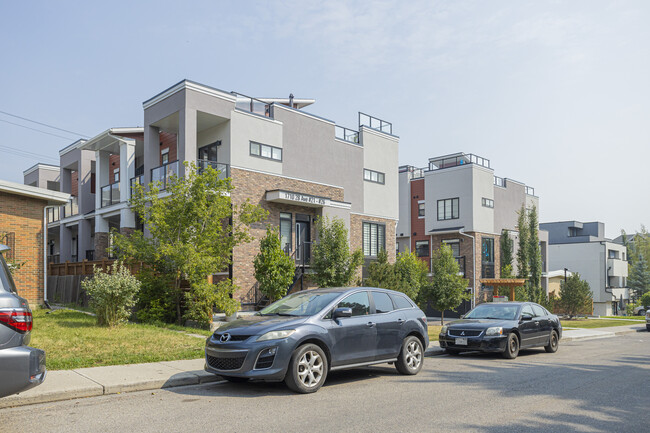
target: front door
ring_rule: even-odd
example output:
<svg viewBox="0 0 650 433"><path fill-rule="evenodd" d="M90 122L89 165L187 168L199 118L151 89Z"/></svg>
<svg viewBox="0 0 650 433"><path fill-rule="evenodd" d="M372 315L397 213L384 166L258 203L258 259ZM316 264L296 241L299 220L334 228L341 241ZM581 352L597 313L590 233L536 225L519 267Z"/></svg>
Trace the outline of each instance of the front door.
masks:
<svg viewBox="0 0 650 433"><path fill-rule="evenodd" d="M310 258L311 237L310 234L310 218L309 216L297 214L296 217L296 261L300 264L304 263L308 265Z"/></svg>

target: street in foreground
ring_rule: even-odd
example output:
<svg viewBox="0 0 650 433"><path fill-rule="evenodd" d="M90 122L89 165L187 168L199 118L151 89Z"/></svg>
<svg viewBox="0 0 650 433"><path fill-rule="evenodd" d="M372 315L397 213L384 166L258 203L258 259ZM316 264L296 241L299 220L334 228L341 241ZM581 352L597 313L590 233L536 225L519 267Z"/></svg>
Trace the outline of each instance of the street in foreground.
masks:
<svg viewBox="0 0 650 433"><path fill-rule="evenodd" d="M523 351L516 360L504 360L498 355L468 354L455 357L441 356L426 358L421 374L411 377L401 376L389 365L332 373L320 391L312 395L295 395L282 384L249 383L243 384L219 383L107 396L0 410L0 423L5 431L57 432L116 431L262 431L481 431L485 432L520 431L548 432L571 431L646 431L647 427L644 414L650 404L650 394L644 391L650 388L650 333L641 332L620 337L563 343L556 354L548 354L542 349Z"/></svg>

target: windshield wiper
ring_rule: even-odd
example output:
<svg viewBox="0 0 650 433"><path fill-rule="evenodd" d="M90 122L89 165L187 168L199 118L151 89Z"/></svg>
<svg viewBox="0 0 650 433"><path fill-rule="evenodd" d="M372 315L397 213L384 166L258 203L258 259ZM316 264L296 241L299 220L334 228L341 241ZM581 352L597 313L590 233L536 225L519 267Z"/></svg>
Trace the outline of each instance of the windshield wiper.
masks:
<svg viewBox="0 0 650 433"><path fill-rule="evenodd" d="M296 315L285 313L274 313L277 315L282 316L286 316L293 317Z"/></svg>

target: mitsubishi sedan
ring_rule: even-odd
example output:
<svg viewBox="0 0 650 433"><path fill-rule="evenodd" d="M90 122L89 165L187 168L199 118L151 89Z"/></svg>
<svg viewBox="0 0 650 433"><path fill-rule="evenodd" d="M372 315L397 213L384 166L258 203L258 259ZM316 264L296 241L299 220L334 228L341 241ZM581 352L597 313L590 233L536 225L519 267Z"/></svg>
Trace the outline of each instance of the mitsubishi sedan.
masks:
<svg viewBox="0 0 650 433"><path fill-rule="evenodd" d="M416 375L422 367L424 352L429 342L425 314L404 294L384 289L358 288L329 288L304 291L290 295L274 303L252 316L234 321L218 329L206 342L205 354L206 358L205 370L218 375L232 382L260 379L267 381L284 381L291 390L300 393L313 393L321 387L330 371L384 363L393 363L400 374Z"/></svg>
<svg viewBox="0 0 650 433"><path fill-rule="evenodd" d="M544 347L546 352L553 353L557 351L562 333L562 328L558 317L550 313L540 305L528 302L506 302L504 303L486 303L478 305L461 319L442 327L439 337L440 346L448 353L453 355L468 351L497 352L502 354L505 358L512 359L516 358L521 348Z"/></svg>

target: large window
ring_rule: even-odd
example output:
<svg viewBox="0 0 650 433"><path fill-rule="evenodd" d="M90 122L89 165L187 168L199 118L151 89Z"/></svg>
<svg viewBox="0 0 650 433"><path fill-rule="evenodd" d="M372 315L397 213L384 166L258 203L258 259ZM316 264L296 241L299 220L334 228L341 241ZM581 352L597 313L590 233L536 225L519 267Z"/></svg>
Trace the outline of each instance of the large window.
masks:
<svg viewBox="0 0 650 433"><path fill-rule="evenodd" d="M383 173L367 169L364 169L364 180L371 182L373 182L383 184L385 183L385 174Z"/></svg>
<svg viewBox="0 0 650 433"><path fill-rule="evenodd" d="M282 148L272 146L251 141L250 144L250 155L262 158L274 160L278 161L282 161Z"/></svg>
<svg viewBox="0 0 650 433"><path fill-rule="evenodd" d="M424 217L425 215L425 203L418 203L418 217Z"/></svg>
<svg viewBox="0 0 650 433"><path fill-rule="evenodd" d="M454 239L450 240L443 240L443 242L451 248L453 256L455 257L459 257L460 255L460 243L459 239Z"/></svg>
<svg viewBox="0 0 650 433"><path fill-rule="evenodd" d="M482 258L482 278L495 278L494 257L494 238L482 238L482 248L481 252Z"/></svg>
<svg viewBox="0 0 650 433"><path fill-rule="evenodd" d="M483 197L482 200L482 205L483 207L494 208L494 200L487 198Z"/></svg>
<svg viewBox="0 0 650 433"><path fill-rule="evenodd" d="M442 220L459 219L459 198L449 198L451 199L438 200L437 204L438 208L438 220Z"/></svg>
<svg viewBox="0 0 650 433"><path fill-rule="evenodd" d="M415 244L415 248L417 257L428 257L429 255L429 242L428 240L426 241L416 241Z"/></svg>
<svg viewBox="0 0 650 433"><path fill-rule="evenodd" d="M285 213L281 212L280 215L280 233L281 247L287 255L291 253L292 238L292 217L291 213Z"/></svg>
<svg viewBox="0 0 650 433"><path fill-rule="evenodd" d="M382 224L363 222L363 250L364 256L376 257L380 251L385 249L385 226Z"/></svg>

